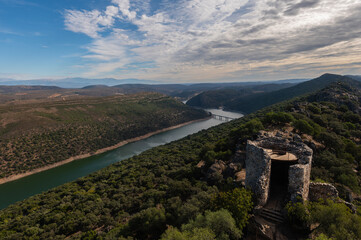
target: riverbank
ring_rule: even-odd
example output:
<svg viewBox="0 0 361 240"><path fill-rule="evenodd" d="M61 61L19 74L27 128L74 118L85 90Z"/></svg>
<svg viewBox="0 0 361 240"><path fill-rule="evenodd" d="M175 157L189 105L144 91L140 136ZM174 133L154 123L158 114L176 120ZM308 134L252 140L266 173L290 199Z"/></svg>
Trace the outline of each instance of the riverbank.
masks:
<svg viewBox="0 0 361 240"><path fill-rule="evenodd" d="M58 167L65 164L69 163L73 161L82 159L90 157L104 153L118 148L130 143L145 139L157 134L178 128L197 122L204 121L212 117L208 117L206 118L198 119L173 126L155 131L141 136L125 140L122 141L112 146L100 149L92 153L88 153L72 157L62 161L49 165L39 168L35 169L25 173L13 175L5 178L0 179L0 185L6 183L13 181L41 172L54 168Z"/></svg>

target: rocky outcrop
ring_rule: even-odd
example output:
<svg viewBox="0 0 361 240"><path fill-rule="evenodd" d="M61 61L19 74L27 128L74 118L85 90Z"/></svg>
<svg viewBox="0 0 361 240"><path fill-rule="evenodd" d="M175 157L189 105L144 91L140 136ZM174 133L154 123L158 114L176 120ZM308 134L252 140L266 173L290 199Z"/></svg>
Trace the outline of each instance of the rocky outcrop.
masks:
<svg viewBox="0 0 361 240"><path fill-rule="evenodd" d="M250 220L249 221L248 227L249 235L256 236L261 239L269 240L273 240L275 239L274 237L276 230L276 226L273 224L267 221L262 218L256 216L252 216ZM249 239L253 239L251 238L246 238Z"/></svg>
<svg viewBox="0 0 361 240"><path fill-rule="evenodd" d="M343 200L339 198L339 193L335 186L331 184L327 183L317 183L311 182L309 186L309 200L312 201L317 201L320 199L327 200L325 199L330 199L337 202L343 203L355 214L357 209L355 205L349 202Z"/></svg>
<svg viewBox="0 0 361 240"><path fill-rule="evenodd" d="M336 188L332 184L324 183L317 183L311 182L309 186L309 200L312 201L317 201L320 199L332 199L334 200L338 198L339 196L339 194Z"/></svg>
<svg viewBox="0 0 361 240"><path fill-rule="evenodd" d="M235 181L239 180L239 175L243 168L244 168L246 155L244 151L238 150L237 150L230 160L230 161L226 162L219 160L215 160L215 162L209 167L207 167L205 161L201 161L197 164L197 168L200 168L205 176L208 182L212 184L222 181L224 179L231 178L235 180Z"/></svg>
<svg viewBox="0 0 361 240"><path fill-rule="evenodd" d="M225 171L226 167L226 164L222 161L218 160L213 164L212 164L210 168L208 170L206 174L206 178L208 182L213 183L215 183L221 181L223 178L223 174L221 174Z"/></svg>

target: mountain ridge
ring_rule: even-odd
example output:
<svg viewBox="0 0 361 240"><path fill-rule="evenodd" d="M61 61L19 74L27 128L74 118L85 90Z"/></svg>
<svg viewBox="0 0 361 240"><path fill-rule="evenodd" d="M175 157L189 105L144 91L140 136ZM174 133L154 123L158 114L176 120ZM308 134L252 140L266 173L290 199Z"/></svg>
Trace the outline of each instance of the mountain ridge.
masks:
<svg viewBox="0 0 361 240"><path fill-rule="evenodd" d="M340 80L349 81L356 81L348 77L339 75L326 73L317 78L307 81L303 82L291 87L265 93L251 94L246 96L242 96L235 99L223 100L224 103L222 107L226 109L239 111L247 114L255 111L264 107L296 97L305 94L313 92L321 89L329 84ZM189 103L197 102L191 99ZM197 96L193 98L197 98Z"/></svg>

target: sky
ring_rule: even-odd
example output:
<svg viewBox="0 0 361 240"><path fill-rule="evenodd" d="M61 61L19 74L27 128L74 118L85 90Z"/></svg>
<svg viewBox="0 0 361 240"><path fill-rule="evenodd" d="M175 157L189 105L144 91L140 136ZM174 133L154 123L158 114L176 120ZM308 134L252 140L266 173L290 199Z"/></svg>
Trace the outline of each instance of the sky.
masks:
<svg viewBox="0 0 361 240"><path fill-rule="evenodd" d="M78 77L89 78L144 79L165 82L218 82L272 80L296 78L314 78L324 73L349 74L361 74L361 0L184 0L0 0L0 78L28 79Z"/></svg>

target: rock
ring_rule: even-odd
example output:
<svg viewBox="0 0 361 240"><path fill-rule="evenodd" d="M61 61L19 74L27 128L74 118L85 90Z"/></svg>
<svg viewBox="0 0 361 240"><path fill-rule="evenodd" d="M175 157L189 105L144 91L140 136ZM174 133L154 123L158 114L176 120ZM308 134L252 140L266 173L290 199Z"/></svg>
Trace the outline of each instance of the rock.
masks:
<svg viewBox="0 0 361 240"><path fill-rule="evenodd" d="M276 230L275 226L272 224L266 221L262 218L255 216L253 216L249 221L248 227L248 231L254 234L251 235L254 235L258 237L260 237L260 239L272 240L276 239L274 237Z"/></svg>
<svg viewBox="0 0 361 240"><path fill-rule="evenodd" d="M231 177L234 178L236 172L240 171L241 169L241 165L237 164L231 162L231 163L228 164L225 170L223 175L224 175L225 178Z"/></svg>
<svg viewBox="0 0 361 240"><path fill-rule="evenodd" d="M317 183L311 182L309 186L309 200L312 201L317 201L320 199L331 199L336 200L339 196L338 190L332 184L326 183Z"/></svg>
<svg viewBox="0 0 361 240"><path fill-rule="evenodd" d="M245 166L246 152L244 151L238 150L231 158L231 163L240 164L240 167L243 168L244 164Z"/></svg>
<svg viewBox="0 0 361 240"><path fill-rule="evenodd" d="M353 214L356 214L357 210L357 208L354 204L344 201L342 201L351 211Z"/></svg>
<svg viewBox="0 0 361 240"><path fill-rule="evenodd" d="M217 160L216 161L213 165L212 163L211 167L208 170L206 176L208 182L211 183L215 183L221 181L223 178L222 172L226 169L226 165L223 161Z"/></svg>
<svg viewBox="0 0 361 240"><path fill-rule="evenodd" d="M283 137L283 134L281 132L277 131L276 136L277 137Z"/></svg>
<svg viewBox="0 0 361 240"><path fill-rule="evenodd" d="M298 142L302 142L302 138L297 134L296 133L293 137L293 141Z"/></svg>
<svg viewBox="0 0 361 240"><path fill-rule="evenodd" d="M309 200L312 201L317 201L320 199L325 199L323 200L329 199L333 200L333 201L345 204L353 213L356 213L357 209L355 205L349 202L343 200L339 198L339 193L335 186L331 184L327 183L315 183L311 182L309 188Z"/></svg>
<svg viewBox="0 0 361 240"><path fill-rule="evenodd" d="M246 175L245 169L242 169L242 170L236 173L235 174L235 181L237 182L241 182L241 183L243 186L245 181Z"/></svg>
<svg viewBox="0 0 361 240"><path fill-rule="evenodd" d="M205 161L201 160L196 166L198 168L203 168L205 165Z"/></svg>

